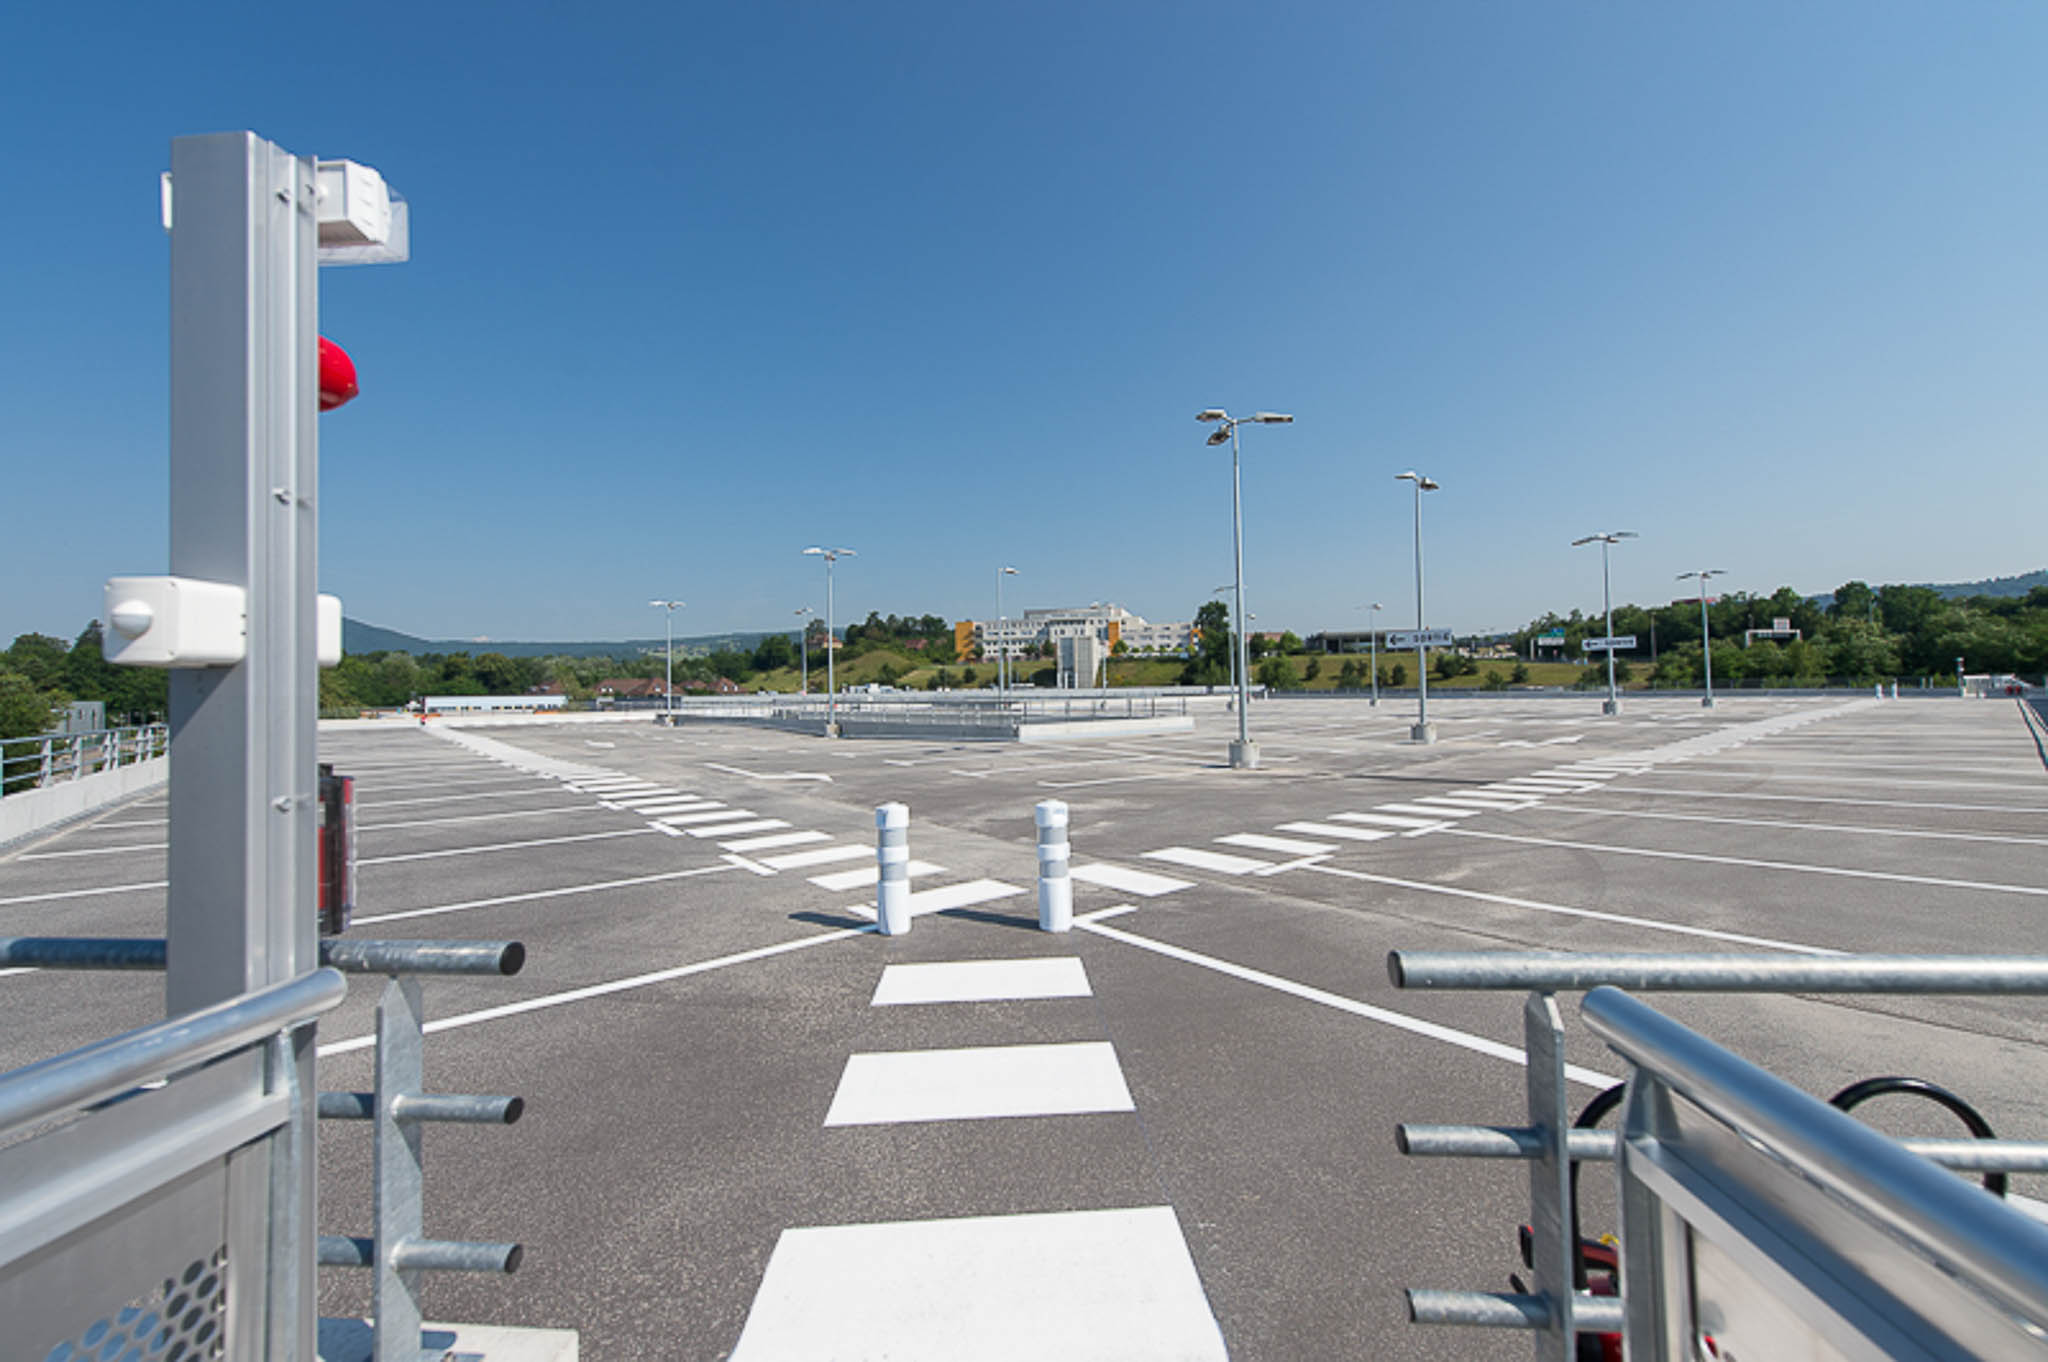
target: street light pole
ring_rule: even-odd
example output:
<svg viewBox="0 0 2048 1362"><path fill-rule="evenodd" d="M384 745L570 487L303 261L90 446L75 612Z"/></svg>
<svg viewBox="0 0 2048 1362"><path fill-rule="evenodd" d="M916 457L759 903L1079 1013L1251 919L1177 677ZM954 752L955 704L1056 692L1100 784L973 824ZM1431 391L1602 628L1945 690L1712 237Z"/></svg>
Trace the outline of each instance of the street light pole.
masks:
<svg viewBox="0 0 2048 1362"><path fill-rule="evenodd" d="M1376 616L1383 608L1382 603L1374 602L1369 607L1369 638L1371 665L1371 696L1370 705L1376 708L1379 697L1377 667L1377 637Z"/></svg>
<svg viewBox="0 0 2048 1362"><path fill-rule="evenodd" d="M1715 704L1712 688L1710 620L1708 612L1707 591L1708 578L1718 575L1725 575L1725 570L1712 569L1678 574L1678 580L1697 577L1699 585L1702 620L1702 645L1705 670L1705 694L1701 705L1706 708L1713 708Z"/></svg>
<svg viewBox="0 0 2048 1362"><path fill-rule="evenodd" d="M665 648L665 685L663 722L667 726L673 727L673 613L675 609L684 607L685 603L679 600L653 600L648 603L654 607L666 609L667 632Z"/></svg>
<svg viewBox="0 0 2048 1362"><path fill-rule="evenodd" d="M1421 512L1422 494L1427 491L1439 490L1441 485L1426 476L1412 470L1396 475L1397 480L1408 480L1414 484L1414 522L1418 676L1418 719L1411 731L1411 740L1423 744L1434 743L1437 734L1427 720L1427 672L1426 645L1421 638L1424 628L1424 585Z"/></svg>
<svg viewBox="0 0 2048 1362"><path fill-rule="evenodd" d="M1235 589L1237 681L1238 737L1230 748L1229 763L1232 768L1254 769L1258 764L1258 753L1248 734L1248 655L1245 628L1241 511L1240 455L1237 427L1244 422L1263 424L1288 424L1293 422L1293 415L1259 411L1246 418L1232 418L1222 409L1205 409L1196 416L1202 423L1221 422L1221 426L1206 440L1211 447L1228 440L1232 448L1233 545Z"/></svg>
<svg viewBox="0 0 2048 1362"><path fill-rule="evenodd" d="M1007 636L1004 627L1003 590L1003 578L1008 575L1019 575L1017 569L1011 566L1002 566L996 572L996 583L998 610L997 625L998 647L998 689L999 699L1007 699L1007 658L1009 650Z"/></svg>
<svg viewBox="0 0 2048 1362"><path fill-rule="evenodd" d="M826 732L828 737L838 737L838 730L836 720L836 695L834 603L834 565L839 558L857 556L856 550L844 547L830 548L811 546L801 551L806 555L821 556L826 564L828 595L826 651L828 668L828 719Z"/></svg>
<svg viewBox="0 0 2048 1362"><path fill-rule="evenodd" d="M800 618L800 694L808 696L808 672L807 653L808 617L813 613L809 606L798 608L792 612Z"/></svg>
<svg viewBox="0 0 2048 1362"><path fill-rule="evenodd" d="M1574 547L1599 541L1602 549L1603 581L1603 602L1608 643L1605 649L1607 657L1608 698L1603 704L1602 713L1609 716L1618 715L1620 711L1615 675L1612 610L1608 555L1611 545L1621 540L1638 537L1635 532L1601 532L1571 542Z"/></svg>

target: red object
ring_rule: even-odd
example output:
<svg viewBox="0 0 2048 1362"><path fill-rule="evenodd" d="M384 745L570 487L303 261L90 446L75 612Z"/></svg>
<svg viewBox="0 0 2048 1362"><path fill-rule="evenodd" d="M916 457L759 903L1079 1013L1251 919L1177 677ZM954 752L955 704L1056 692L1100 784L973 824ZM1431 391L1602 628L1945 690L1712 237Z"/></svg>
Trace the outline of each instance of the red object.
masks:
<svg viewBox="0 0 2048 1362"><path fill-rule="evenodd" d="M337 345L322 336L318 343L319 371L318 375L319 409L324 412L340 407L358 396L359 388L356 368L350 357Z"/></svg>

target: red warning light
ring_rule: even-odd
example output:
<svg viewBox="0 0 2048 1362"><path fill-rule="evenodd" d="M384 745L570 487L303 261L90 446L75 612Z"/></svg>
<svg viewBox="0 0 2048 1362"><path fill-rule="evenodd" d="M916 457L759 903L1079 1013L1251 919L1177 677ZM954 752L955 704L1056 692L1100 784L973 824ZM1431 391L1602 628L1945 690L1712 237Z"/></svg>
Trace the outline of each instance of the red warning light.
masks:
<svg viewBox="0 0 2048 1362"><path fill-rule="evenodd" d="M324 412L337 408L354 399L360 393L356 369L349 356L337 345L322 336L318 342L318 369L319 409Z"/></svg>

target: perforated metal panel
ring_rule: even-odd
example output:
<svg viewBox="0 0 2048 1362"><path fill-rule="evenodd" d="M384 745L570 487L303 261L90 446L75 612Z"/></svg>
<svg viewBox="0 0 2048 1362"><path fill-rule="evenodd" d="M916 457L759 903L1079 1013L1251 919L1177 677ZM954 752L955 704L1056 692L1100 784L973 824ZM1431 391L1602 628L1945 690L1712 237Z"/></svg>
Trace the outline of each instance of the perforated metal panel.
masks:
<svg viewBox="0 0 2048 1362"><path fill-rule="evenodd" d="M192 1261L152 1290L89 1326L78 1337L58 1344L45 1357L44 1362L194 1362L223 1356L227 1251L222 1245L206 1258Z"/></svg>

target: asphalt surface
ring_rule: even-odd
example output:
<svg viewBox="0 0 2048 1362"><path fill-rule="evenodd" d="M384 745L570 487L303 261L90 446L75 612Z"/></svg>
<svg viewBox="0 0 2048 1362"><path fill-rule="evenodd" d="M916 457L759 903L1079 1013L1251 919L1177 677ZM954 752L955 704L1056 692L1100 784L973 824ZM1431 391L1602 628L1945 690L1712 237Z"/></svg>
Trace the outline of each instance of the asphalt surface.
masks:
<svg viewBox="0 0 2048 1362"><path fill-rule="evenodd" d="M1504 1290L1528 1196L1518 1166L1401 1158L1391 1136L1397 1121L1513 1123L1522 1117L1521 1070L1486 1045L1518 1047L1520 996L1396 991L1384 965L1389 949L1510 949L2041 952L2048 899L2048 771L2015 702L1942 699L1634 699L1605 719L1595 696L1436 700L1437 746L1406 742L1413 706L1322 698L1265 701L1251 715L1265 765L1234 773L1221 763L1235 717L1204 707L1195 734L1041 746L814 739L745 727L564 722L464 729L479 745L413 726L323 731L323 757L359 779L361 937L520 939L531 954L517 978L427 980L429 1087L525 1096L529 1115L512 1129L433 1127L426 1134L428 1233L525 1243L525 1267L509 1280L434 1276L425 1291L430 1316L578 1328L587 1357L725 1358L735 1349L785 1231L1170 1206L1230 1357L1520 1358L1526 1339L1407 1325L1402 1286ZM2030 1000L1658 996L1653 1004L1818 1095L1878 1072L1932 1077L1966 1095L2004 1136L2048 1137L2048 1002ZM826 1124L860 1057L1026 1045L1112 1056L1129 1104L999 1117ZM161 935L166 811L161 796L132 802L0 860L0 934ZM162 1015L156 977L0 971L0 1069L46 1057ZM1078 958L1087 996L876 1007L870 999L891 964ZM908 803L916 889L947 905L895 939L865 929L875 804ZM1070 805L1079 926L1064 937L1035 931L1033 803L1050 797ZM322 1231L368 1233L368 1131L338 1121L322 1127ZM322 1087L367 1089L376 983L362 978L322 1029ZM324 1313L366 1310L367 1274L325 1271ZM1896 1134L1958 1134L1937 1114L1884 1108L1870 1118ZM842 1273L881 1292L914 1292L885 1262L849 1256ZM1579 1026L1570 996L1572 1062L1612 1075L1621 1065ZM1603 1194L1589 1175L1588 1228L1603 1229ZM2048 1200L2044 1179L2015 1178L2015 1191Z"/></svg>

